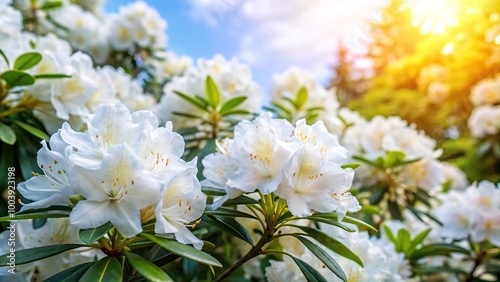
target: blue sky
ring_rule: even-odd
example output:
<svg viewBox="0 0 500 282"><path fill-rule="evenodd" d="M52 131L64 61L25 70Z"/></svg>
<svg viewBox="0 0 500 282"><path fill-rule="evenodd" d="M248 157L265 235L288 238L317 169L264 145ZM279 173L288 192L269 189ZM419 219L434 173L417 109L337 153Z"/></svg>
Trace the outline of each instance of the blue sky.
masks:
<svg viewBox="0 0 500 282"><path fill-rule="evenodd" d="M168 48L178 54L191 56L195 59L202 57L210 58L219 53L228 58L236 57L241 61L250 65L255 80L267 90L270 89L273 74L285 71L288 67L297 66L316 74L320 83L326 84L332 74L329 67L334 63L335 46L340 38L344 38L351 49L362 49L363 42L366 41L365 25L366 19L374 18L376 9L384 6L387 0L241 0L144 0L148 4L156 8L167 22ZM120 6L135 1L131 0L106 0L105 12L116 12Z"/></svg>

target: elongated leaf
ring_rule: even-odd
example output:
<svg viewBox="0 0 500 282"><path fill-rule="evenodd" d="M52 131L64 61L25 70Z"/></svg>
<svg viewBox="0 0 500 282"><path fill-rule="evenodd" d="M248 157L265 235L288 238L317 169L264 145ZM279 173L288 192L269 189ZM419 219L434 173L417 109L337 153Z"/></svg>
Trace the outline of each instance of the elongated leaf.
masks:
<svg viewBox="0 0 500 282"><path fill-rule="evenodd" d="M140 256L130 252L123 253L127 260L137 272L149 281L158 282L162 282L173 281L164 271L151 262Z"/></svg>
<svg viewBox="0 0 500 282"><path fill-rule="evenodd" d="M34 209L29 209L21 211L20 211L15 215L20 215L31 214L49 211L62 211L71 212L72 210L72 208L68 206L56 205L51 206L46 208Z"/></svg>
<svg viewBox="0 0 500 282"><path fill-rule="evenodd" d="M408 252L406 251L410 248L411 244L411 235L407 229L401 228L398 232L398 243L396 249L396 251L406 253Z"/></svg>
<svg viewBox="0 0 500 282"><path fill-rule="evenodd" d="M344 222L354 224L358 226L359 227L370 229L373 231L378 232L378 230L372 226L358 219L348 216L344 216L342 220L342 222ZM333 219L338 220L338 214L336 213L316 213L311 216L313 217L320 217Z"/></svg>
<svg viewBox="0 0 500 282"><path fill-rule="evenodd" d="M299 268L302 272L308 282L327 282L327 281L318 271L308 264L300 259L293 256L291 256L291 257L298 266Z"/></svg>
<svg viewBox="0 0 500 282"><path fill-rule="evenodd" d="M15 123L26 131L34 136L39 138L43 140L49 141L49 136L43 131L35 127L25 123L18 121L14 121Z"/></svg>
<svg viewBox="0 0 500 282"><path fill-rule="evenodd" d="M225 103L223 105L221 108L220 113L222 115L226 114L226 113L235 108L244 102L247 98L246 96L239 96L241 97L236 97L229 100Z"/></svg>
<svg viewBox="0 0 500 282"><path fill-rule="evenodd" d="M348 232L356 232L356 229L352 228L352 227L342 223L337 220L333 219L326 218L320 217L308 217L308 219L318 222L319 222L335 226L340 228Z"/></svg>
<svg viewBox="0 0 500 282"><path fill-rule="evenodd" d="M206 112L208 112L208 111L207 107L202 104L197 100L191 97L191 96L178 91L173 91L173 93L177 95L186 101L200 109Z"/></svg>
<svg viewBox="0 0 500 282"><path fill-rule="evenodd" d="M41 218L37 219L33 219L32 224L33 229L38 229L44 226L47 221L47 218Z"/></svg>
<svg viewBox="0 0 500 282"><path fill-rule="evenodd" d="M204 215L220 216L225 217L235 217L250 218L257 219L254 215L243 212L236 210L228 208L220 207L216 210L212 210L210 206L207 206L207 208L204 213Z"/></svg>
<svg viewBox="0 0 500 282"><path fill-rule="evenodd" d="M398 244L398 240L394 235L391 229L386 225L383 226L383 227L385 235L386 235L389 240L395 244L396 247Z"/></svg>
<svg viewBox="0 0 500 282"><path fill-rule="evenodd" d="M168 250L173 253L193 260L199 262L203 264L211 265L219 267L223 267L215 258L208 254L202 251L200 251L190 246L180 243L176 241L157 237L153 235L145 233L141 233L138 235L149 240Z"/></svg>
<svg viewBox="0 0 500 282"><path fill-rule="evenodd" d="M466 249L452 244L442 243L437 243L435 244L426 245L419 249L414 252L410 258L412 260L418 260L425 257L432 256L448 256L452 253L458 253L469 254L469 251Z"/></svg>
<svg viewBox="0 0 500 282"><path fill-rule="evenodd" d="M353 160L357 160L370 165L374 167L376 167L381 168L380 164L377 163L371 160L365 158L361 156L355 155L351 158L355 159Z"/></svg>
<svg viewBox="0 0 500 282"><path fill-rule="evenodd" d="M35 81L34 77L27 73L19 71L11 70L12 71L7 71L1 74L0 77L1 78L6 81L8 85L15 86L24 86L31 85L35 83Z"/></svg>
<svg viewBox="0 0 500 282"><path fill-rule="evenodd" d="M413 272L417 274L435 274L452 273L464 275L470 274L469 273L459 268L455 268L444 266L419 266L421 267L416 267L412 268Z"/></svg>
<svg viewBox="0 0 500 282"><path fill-rule="evenodd" d="M225 190L219 188L204 186L202 186L202 192L207 195L218 196L222 196L226 195L226 194Z"/></svg>
<svg viewBox="0 0 500 282"><path fill-rule="evenodd" d="M290 226L298 228L306 233L302 235L305 235L313 238L326 247L338 254L357 263L363 267L363 264L360 258L355 254L347 247L342 243L336 239L335 239L316 229L309 227L305 226L293 225L288 225Z"/></svg>
<svg viewBox="0 0 500 282"><path fill-rule="evenodd" d="M307 88L303 87L301 87L298 91L296 95L295 106L296 104L297 109L300 109L304 105L308 98L308 92Z"/></svg>
<svg viewBox="0 0 500 282"><path fill-rule="evenodd" d="M217 108L220 102L220 94L218 89L217 86L212 78L213 77L208 76L205 81L205 88L207 100L210 105L214 108Z"/></svg>
<svg viewBox="0 0 500 282"><path fill-rule="evenodd" d="M246 110L231 110L226 112L225 113L221 115L223 116L240 115L251 115L252 113Z"/></svg>
<svg viewBox="0 0 500 282"><path fill-rule="evenodd" d="M195 115L181 112L177 112L175 111L171 113L175 114L174 115L183 117L187 118L198 119L202 119L202 117Z"/></svg>
<svg viewBox="0 0 500 282"><path fill-rule="evenodd" d="M120 262L114 257L106 256L89 268L81 278L80 281L105 282L122 282L123 278L123 271Z"/></svg>
<svg viewBox="0 0 500 282"><path fill-rule="evenodd" d="M48 10L58 8L62 6L64 6L63 5L62 1L56 0L49 0L51 1L44 2L40 8L42 10Z"/></svg>
<svg viewBox="0 0 500 282"><path fill-rule="evenodd" d="M256 200L249 197L245 195L242 195L234 199L231 199L229 200L224 203L225 206L234 205L243 205L254 204L258 204L260 203Z"/></svg>
<svg viewBox="0 0 500 282"><path fill-rule="evenodd" d="M406 156L404 152L398 151L390 151L386 154L385 163L385 167L390 168L397 166L403 162L404 162Z"/></svg>
<svg viewBox="0 0 500 282"><path fill-rule="evenodd" d="M7 57L4 52L0 49L0 56L2 56L2 57L5 61L8 67L9 65L10 67L10 63Z"/></svg>
<svg viewBox="0 0 500 282"><path fill-rule="evenodd" d="M239 223L235 220L230 218L219 218L212 216L203 216L202 221L212 225L217 228L224 232L228 233L247 242L253 246L253 241L250 235L246 229Z"/></svg>
<svg viewBox="0 0 500 282"><path fill-rule="evenodd" d="M39 63L42 59L42 55L36 52L31 52L20 55L15 61L14 66L15 71L16 70L20 70L21 71L29 69L33 67Z"/></svg>
<svg viewBox="0 0 500 282"><path fill-rule="evenodd" d="M14 131L8 126L5 124L0 122L0 140L5 143L11 145L13 145L16 141L16 135Z"/></svg>
<svg viewBox="0 0 500 282"><path fill-rule="evenodd" d="M16 215L13 217L8 216L2 217L0 218L0 222L10 221L15 220L36 219L43 218L60 218L69 217L69 214L63 213L39 212L41 213L24 214Z"/></svg>
<svg viewBox="0 0 500 282"><path fill-rule="evenodd" d="M420 244L421 244L432 230L433 229L429 228L425 230L416 235L414 239L412 240L411 245L407 251L405 252L408 257L412 257L411 256L418 246Z"/></svg>
<svg viewBox="0 0 500 282"><path fill-rule="evenodd" d="M96 228L86 229L81 229L79 232L79 236L81 240L85 243L90 244L96 241L107 233L113 226L110 222Z"/></svg>
<svg viewBox="0 0 500 282"><path fill-rule="evenodd" d="M85 263L74 266L56 274L44 280L43 282L78 282L85 272L93 265L94 265L94 262L87 262L89 263Z"/></svg>
<svg viewBox="0 0 500 282"><path fill-rule="evenodd" d="M71 78L71 75L61 74L38 74L33 76L35 77L33 78L40 79L58 79L67 78Z"/></svg>
<svg viewBox="0 0 500 282"><path fill-rule="evenodd" d="M64 244L60 245L55 245L39 247L15 251L16 264L19 265L24 264L62 253L69 250L85 246L81 244ZM5 266L9 264L10 258L6 256L11 254L7 252L7 254L0 256L0 266Z"/></svg>
<svg viewBox="0 0 500 282"><path fill-rule="evenodd" d="M319 259L338 277L343 281L347 281L347 277L346 275L338 263L324 250L309 240L301 236L293 236L298 239Z"/></svg>
<svg viewBox="0 0 500 282"><path fill-rule="evenodd" d="M348 168L356 169L357 168L362 165L358 163L352 163L350 164L346 164L341 166L341 168L345 169Z"/></svg>

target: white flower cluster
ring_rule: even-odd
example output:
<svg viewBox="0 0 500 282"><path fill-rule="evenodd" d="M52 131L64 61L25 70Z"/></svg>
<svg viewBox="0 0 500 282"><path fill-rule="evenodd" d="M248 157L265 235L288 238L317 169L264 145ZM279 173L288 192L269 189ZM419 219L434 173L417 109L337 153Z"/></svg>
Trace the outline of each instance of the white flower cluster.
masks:
<svg viewBox="0 0 500 282"><path fill-rule="evenodd" d="M356 281L360 282L367 281L382 281L391 282L406 281L410 274L409 267L402 254L398 254L391 243L374 238L370 238L367 232L362 232L348 233L337 228L325 228L326 234L339 240L351 250L359 256L363 263L363 267L355 262L337 254L326 248L323 248L340 266L346 275L348 281ZM271 282L286 282L305 281L303 274L293 260L287 256L283 256L283 261L270 260L270 266L265 269L266 278ZM320 272L327 281L342 281L324 266L322 262L306 249L302 253L298 253L291 249L284 249L284 251L298 257Z"/></svg>
<svg viewBox="0 0 500 282"><path fill-rule="evenodd" d="M45 175L38 175L19 185L19 190L27 199L35 201L24 205L23 209L47 207L53 205L73 205L69 197L76 197L80 199L70 214L70 223L82 229L95 228L109 222L126 237L132 237L142 231L142 223L155 220L155 233L162 235L174 235L178 241L187 244L192 244L200 250L203 243L188 230L186 225L200 217L205 209L206 196L202 193L200 184L196 177L196 159L189 163L183 162L180 158L184 151L184 141L180 135L172 131L172 123L167 123L166 127L158 127L158 120L151 111L139 111L131 114L126 107L120 104L101 106L95 115L90 115L87 122L88 131L84 133L73 131L67 123L50 139L50 149L45 141L42 141L43 148L38 152L38 163Z"/></svg>
<svg viewBox="0 0 500 282"><path fill-rule="evenodd" d="M430 191L443 184L445 180L443 165L437 159L441 154L440 150L435 150L436 142L422 132L417 130L413 124L410 125L405 121L398 117L387 117L377 116L367 122L360 117L348 111L339 111L339 115L351 126L334 126L345 122L330 122L331 126L337 134L341 135L341 144L347 148L351 156L357 155L370 160L375 160L379 157L385 157L389 152L394 151L404 152L406 160L412 160L419 159L418 161L401 167L398 173L397 181L402 185L409 187L418 187ZM357 184L371 185L382 176L375 173L371 167L364 165L358 169L357 178L356 177Z"/></svg>
<svg viewBox="0 0 500 282"><path fill-rule="evenodd" d="M328 133L322 122L317 122L311 126L307 125L304 120L299 120L295 127L286 120L272 119L270 113L263 113L252 122L244 120L235 127L234 134L234 139L225 140L220 148L221 152L212 154L203 159L204 175L209 185L222 188L226 191L227 195L213 205L217 207L229 198L233 198L244 193L251 193L257 189L264 194L274 193L287 201L288 207L292 214L301 217L310 216L314 211L323 212L337 211L341 220L347 211L355 212L360 209L357 199L351 195L349 191L354 174L351 168L343 169L340 164L347 158L347 150L338 144L336 137Z"/></svg>
<svg viewBox="0 0 500 282"><path fill-rule="evenodd" d="M479 138L495 135L500 132L500 74L495 79L485 79L476 84L473 88L471 92L470 98L472 102L476 107L472 112L468 120L468 126L471 131L472 136Z"/></svg>
<svg viewBox="0 0 500 282"><path fill-rule="evenodd" d="M160 82L165 81L171 79L175 76L181 76L191 67L192 63L192 58L187 56L178 56L174 53L169 51L162 52L156 52L154 57L149 57L145 63L147 68L156 79L156 80Z"/></svg>
<svg viewBox="0 0 500 282"><path fill-rule="evenodd" d="M198 126L199 121L178 116L173 113L176 112L188 113L192 115L204 117L207 113L193 105L185 101L174 93L175 90L192 96L198 95L206 99L205 86L206 77L211 76L220 91L220 102L223 104L232 98L244 96L249 98L240 105L241 108L251 112L255 112L259 110L263 92L261 88L252 80L252 74L249 66L240 63L235 59L228 61L221 55L217 55L210 59L199 59L196 66L193 66L187 70L183 76L173 78L171 82L165 85L164 92L165 94L160 101L158 112L159 118L163 120L170 120L179 128L185 127Z"/></svg>
<svg viewBox="0 0 500 282"><path fill-rule="evenodd" d="M120 7L119 13L110 15L107 24L107 32L109 42L113 49L121 51L133 48L137 46L141 48L164 48L167 40L165 33L167 26L167 22L163 20L157 11L141 1L137 1L125 6Z"/></svg>
<svg viewBox="0 0 500 282"><path fill-rule="evenodd" d="M16 265L16 274L8 273L9 267L0 267L0 281L22 282L29 281L42 281L57 273L79 264L94 261L95 257L100 258L104 255L99 249L82 247L52 257L21 265ZM16 250L20 250L52 245L67 244L82 244L83 242L79 239L77 227L70 224L68 218L58 218L54 219L47 219L47 221L42 227L35 229L32 220L21 220L16 223ZM10 232L6 231L0 234L0 241L7 242ZM7 243L0 246L0 253L8 253L9 251Z"/></svg>
<svg viewBox="0 0 500 282"><path fill-rule="evenodd" d="M441 227L437 227L441 237L459 240L470 238L473 242L483 242L487 240L492 244L496 246L500 246L500 184L496 185L488 181L481 181L479 184L475 184L462 191L450 191L449 193L440 195L441 205L437 206L432 212L443 225Z"/></svg>
<svg viewBox="0 0 500 282"><path fill-rule="evenodd" d="M321 118L327 117L335 114L339 106L335 92L331 89L326 89L318 84L314 75L301 69L295 67L291 67L282 74L277 74L273 76L273 87L271 95L271 100L282 103L284 98L295 99L296 94L301 88L305 88L308 92L308 98L305 103L297 113L293 113L295 117L303 117L305 113L304 110L312 108L323 108Z"/></svg>
<svg viewBox="0 0 500 282"><path fill-rule="evenodd" d="M93 68L92 58L86 54L79 52L73 53L67 41L62 40L52 34L38 37L28 33L22 33L19 29L17 33L0 38L0 48L13 63L14 59L22 54L30 52L39 52L42 56L42 61L27 72L33 75L41 75L62 74L71 76L67 78L51 79L39 79L32 85L21 88L25 90L20 94L11 94L6 100L14 100L28 95L35 99L34 106L34 113L43 123L48 133L55 133L65 120L76 128L80 128L88 114L93 113L98 106L104 102L112 103L123 102L131 111L146 109L150 109L155 103L154 97L149 94L144 94L140 85L122 70L116 70L108 66L101 69ZM4 71L8 68L4 60L0 57L0 71ZM30 44L34 42L34 49Z"/></svg>

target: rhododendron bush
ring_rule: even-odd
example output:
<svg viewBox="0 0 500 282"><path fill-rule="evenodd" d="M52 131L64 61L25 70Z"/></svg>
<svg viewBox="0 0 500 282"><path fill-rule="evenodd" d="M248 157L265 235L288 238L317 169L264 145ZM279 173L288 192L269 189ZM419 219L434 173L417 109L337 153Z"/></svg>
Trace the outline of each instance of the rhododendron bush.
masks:
<svg viewBox="0 0 500 282"><path fill-rule="evenodd" d="M293 67L273 77L272 91L268 94L254 81L249 66L221 55L196 60L167 51L167 22L152 8L140 1L121 7L116 14L104 14L101 1L17 0L0 2L0 153L1 187L0 279L7 281L418 281L497 281L500 277L500 184L481 179L470 179L456 166L443 160L440 144L415 125L397 116L366 118L338 102L335 88L326 89L309 72ZM482 79L470 92L474 107L467 124L471 136L484 151L500 159L500 77Z"/></svg>

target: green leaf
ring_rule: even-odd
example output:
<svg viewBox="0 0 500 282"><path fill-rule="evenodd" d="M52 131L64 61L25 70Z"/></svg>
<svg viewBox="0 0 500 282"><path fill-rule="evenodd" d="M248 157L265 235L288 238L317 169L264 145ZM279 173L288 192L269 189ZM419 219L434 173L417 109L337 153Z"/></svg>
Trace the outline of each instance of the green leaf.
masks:
<svg viewBox="0 0 500 282"><path fill-rule="evenodd" d="M305 232L304 236L305 235L313 238L326 247L338 254L357 263L363 267L363 264L360 258L355 254L347 247L344 244L337 240L316 229L309 227L305 226L293 225L286 225L298 228Z"/></svg>
<svg viewBox="0 0 500 282"><path fill-rule="evenodd" d="M464 275L470 274L462 269L443 266L418 266L411 269L416 274L422 275L435 274L452 273Z"/></svg>
<svg viewBox="0 0 500 282"><path fill-rule="evenodd" d="M130 252L124 252L123 254L134 269L141 275L149 281L158 282L162 282L173 281L164 271L148 260L140 256Z"/></svg>
<svg viewBox="0 0 500 282"><path fill-rule="evenodd" d="M85 246L81 244L63 244L61 245L55 245L39 247L27 249L19 250L15 252L16 265L20 265L35 261L62 253L69 250ZM7 266L10 261L10 257L6 257L11 254L7 252L7 254L0 256L0 266Z"/></svg>
<svg viewBox="0 0 500 282"><path fill-rule="evenodd" d="M406 254L411 245L411 235L407 229L401 228L398 232L398 243L396 246L396 251L405 253Z"/></svg>
<svg viewBox="0 0 500 282"><path fill-rule="evenodd" d="M193 105L206 112L209 112L206 106L202 104L197 100L188 95L178 91L173 91L173 93L177 95L181 98Z"/></svg>
<svg viewBox="0 0 500 282"><path fill-rule="evenodd" d="M26 131L34 136L39 138L43 140L49 141L49 139L50 137L43 131L35 127L30 125L16 120L15 123Z"/></svg>
<svg viewBox="0 0 500 282"><path fill-rule="evenodd" d="M385 163L385 167L390 168L397 166L401 163L404 162L406 156L404 152L398 151L391 151L386 154Z"/></svg>
<svg viewBox="0 0 500 282"><path fill-rule="evenodd" d="M344 216L342 222L345 222L357 225L358 227L362 227L373 231L378 232L378 230L372 226L356 218L355 218L348 216ZM333 219L338 220L338 214L336 213L315 213L310 217L316 217Z"/></svg>
<svg viewBox="0 0 500 282"><path fill-rule="evenodd" d="M355 160L360 161L364 163L368 164L374 167L381 168L383 167L381 166L380 165L380 164L373 161L365 158L361 156L355 155L352 158Z"/></svg>
<svg viewBox="0 0 500 282"><path fill-rule="evenodd" d="M420 244L421 244L432 230L433 229L429 228L425 230L416 235L414 239L412 240L411 245L407 251L405 252L407 256L407 257L411 257L411 256L418 246Z"/></svg>
<svg viewBox="0 0 500 282"><path fill-rule="evenodd" d="M204 186L202 186L202 192L207 195L218 196L222 196L226 195L226 194L225 190L219 188Z"/></svg>
<svg viewBox="0 0 500 282"><path fill-rule="evenodd" d="M398 244L398 240L394 235L391 230L387 225L384 225L383 227L385 234L391 242L393 242L395 245L396 247Z"/></svg>
<svg viewBox="0 0 500 282"><path fill-rule="evenodd" d="M247 242L253 246L253 241L250 235L246 229L239 223L235 220L231 218L226 218L222 217L220 218L212 216L203 216L202 221L212 225L217 228L224 232L228 233Z"/></svg>
<svg viewBox="0 0 500 282"><path fill-rule="evenodd" d="M205 88L207 100L210 105L214 108L217 108L220 102L220 94L218 89L213 79L209 76L208 75L205 81Z"/></svg>
<svg viewBox="0 0 500 282"><path fill-rule="evenodd" d="M359 167L360 166L362 165L358 163L352 163L350 164L346 164L341 166L342 169L351 168L351 169L355 169Z"/></svg>
<svg viewBox="0 0 500 282"><path fill-rule="evenodd" d="M224 116L225 114L238 106L244 102L247 98L246 96L239 96L241 97L236 97L229 100L225 103L224 103L222 107L221 106L220 114Z"/></svg>
<svg viewBox="0 0 500 282"><path fill-rule="evenodd" d="M236 205L243 205L254 204L258 204L260 203L256 200L249 197L245 195L242 195L234 199L230 199L224 203L225 206Z"/></svg>
<svg viewBox="0 0 500 282"><path fill-rule="evenodd" d="M140 233L139 236L147 239L157 244L163 248L168 250L174 254L185 257L204 264L220 267L223 266L215 258L208 254L204 252L198 250L192 247L178 242L174 240L170 240L162 238L157 237L153 235L145 233Z"/></svg>
<svg viewBox="0 0 500 282"><path fill-rule="evenodd" d="M346 275L338 263L324 250L309 240L301 236L293 236L298 239L319 259L338 277L343 281L347 281L347 277Z"/></svg>
<svg viewBox="0 0 500 282"><path fill-rule="evenodd" d="M24 86L31 85L35 83L35 81L34 77L27 73L19 71L14 70L10 70L5 72L0 75L0 79L1 78L7 82L10 86Z"/></svg>
<svg viewBox="0 0 500 282"><path fill-rule="evenodd" d="M221 116L225 116L238 115L250 115L253 113L246 110L231 110L229 111L228 111L223 114L221 114Z"/></svg>
<svg viewBox="0 0 500 282"><path fill-rule="evenodd" d="M296 97L295 104L297 108L298 109L299 109L304 105L308 98L308 91L305 87L301 87L296 94Z"/></svg>
<svg viewBox="0 0 500 282"><path fill-rule="evenodd" d="M19 70L21 71L29 69L33 67L39 63L42 59L42 55L40 53L34 52L29 52L19 56L15 61L14 66L14 70Z"/></svg>
<svg viewBox="0 0 500 282"><path fill-rule="evenodd" d="M25 214L19 214L12 216L14 217L8 216L2 217L0 218L0 222L16 220L34 219L45 218L60 218L69 217L69 214L65 213L54 213L50 212L46 211L48 212L44 212Z"/></svg>
<svg viewBox="0 0 500 282"><path fill-rule="evenodd" d="M4 52L0 49L0 56L2 56L5 61L8 67L9 65L10 67L10 63L7 57Z"/></svg>
<svg viewBox="0 0 500 282"><path fill-rule="evenodd" d="M33 229L38 229L44 226L47 221L47 218L40 218L36 219L33 219L32 224Z"/></svg>
<svg viewBox="0 0 500 282"><path fill-rule="evenodd" d="M469 251L466 249L452 244L442 243L435 243L437 244L432 244L424 246L414 252L410 258L410 260L418 260L425 257L432 256L448 256L452 253L458 253L469 254Z"/></svg>
<svg viewBox="0 0 500 282"><path fill-rule="evenodd" d="M335 219L326 218L320 217L308 217L307 219L313 220L314 221L323 223L335 226L340 228L348 232L356 232L356 229L355 229L350 226L344 224Z"/></svg>
<svg viewBox="0 0 500 282"><path fill-rule="evenodd" d="M62 1L56 0L51 0L41 4L43 5L39 8L42 10L48 10L58 8L63 6L63 5Z"/></svg>
<svg viewBox="0 0 500 282"><path fill-rule="evenodd" d="M300 259L293 256L291 256L291 257L298 266L304 275L307 281L310 282L327 282L327 281L318 271L308 264Z"/></svg>
<svg viewBox="0 0 500 282"><path fill-rule="evenodd" d="M119 261L114 257L106 256L89 268L81 278L80 281L105 282L122 282L123 278L123 274L122 267Z"/></svg>
<svg viewBox="0 0 500 282"><path fill-rule="evenodd" d="M71 212L72 210L72 208L68 206L58 205L54 205L46 208L33 209L29 209L21 211L19 211L16 215L30 214L43 212L50 211L64 211Z"/></svg>
<svg viewBox="0 0 500 282"><path fill-rule="evenodd" d="M107 222L107 223L103 225L96 228L86 229L81 229L79 232L79 236L82 241L87 244L90 244L96 241L107 233L113 226L110 222Z"/></svg>
<svg viewBox="0 0 500 282"><path fill-rule="evenodd" d="M7 144L12 145L16 142L16 137L15 133L10 127L5 124L1 122L0 123L0 140Z"/></svg>
<svg viewBox="0 0 500 282"><path fill-rule="evenodd" d="M33 78L40 79L58 79L65 78L69 78L73 77L71 75L61 74L38 74L33 76L35 77Z"/></svg>
<svg viewBox="0 0 500 282"><path fill-rule="evenodd" d="M85 272L93 265L94 265L94 262L87 262L89 263L85 263L74 266L56 274L44 280L43 282L78 282Z"/></svg>
<svg viewBox="0 0 500 282"><path fill-rule="evenodd" d="M255 219L257 218L253 215L247 213L232 209L228 208L220 207L219 208L215 210L211 210L211 206L207 206L207 208L203 214L206 215L218 216L227 217L234 217L251 218Z"/></svg>

